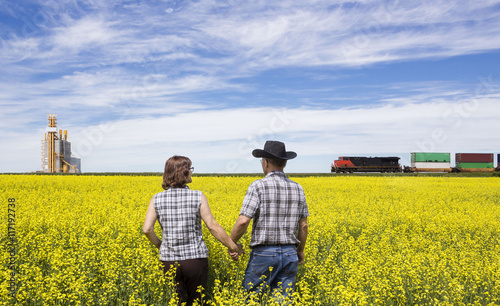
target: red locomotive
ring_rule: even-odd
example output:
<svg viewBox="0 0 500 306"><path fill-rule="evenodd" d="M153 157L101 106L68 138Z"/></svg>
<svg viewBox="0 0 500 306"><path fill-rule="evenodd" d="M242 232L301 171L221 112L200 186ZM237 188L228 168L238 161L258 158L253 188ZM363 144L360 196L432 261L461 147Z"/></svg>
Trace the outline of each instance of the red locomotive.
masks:
<svg viewBox="0 0 500 306"><path fill-rule="evenodd" d="M401 164L400 166L399 161L400 157L349 157L341 156L338 160L334 161L331 167L331 172L341 173L342 172L350 172L348 173L357 172L402 172Z"/></svg>

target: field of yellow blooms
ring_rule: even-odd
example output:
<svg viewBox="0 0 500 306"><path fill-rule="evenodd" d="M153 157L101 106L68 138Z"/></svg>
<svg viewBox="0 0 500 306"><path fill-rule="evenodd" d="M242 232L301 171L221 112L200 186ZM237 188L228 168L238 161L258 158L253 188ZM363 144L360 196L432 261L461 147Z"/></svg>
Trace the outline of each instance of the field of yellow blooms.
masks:
<svg viewBox="0 0 500 306"><path fill-rule="evenodd" d="M306 260L299 270L293 305L500 305L500 178L430 177L363 177L338 175L329 177L291 177L304 187L310 212ZM154 194L161 191L161 176L62 176L0 175L1 225L0 305L176 305L172 284L163 278L158 263L158 250L142 235L142 226L149 201ZM231 261L224 247L213 238L204 226L205 239L210 253L209 287L205 292L205 305L239 305L245 298L241 283L248 257L249 230L242 240L248 252L237 262ZM229 233L237 217L248 185L259 177L194 177L190 187L204 191L217 220ZM257 305L273 305L272 296L260 301L249 301ZM155 230L161 235L158 223Z"/></svg>

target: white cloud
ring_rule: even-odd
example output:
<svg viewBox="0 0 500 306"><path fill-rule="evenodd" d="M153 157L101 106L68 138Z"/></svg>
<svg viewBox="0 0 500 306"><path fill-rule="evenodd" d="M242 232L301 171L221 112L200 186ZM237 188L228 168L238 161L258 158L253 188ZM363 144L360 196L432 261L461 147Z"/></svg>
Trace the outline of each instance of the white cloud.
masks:
<svg viewBox="0 0 500 306"><path fill-rule="evenodd" d="M104 161L109 160L114 156L117 162L127 163L127 158L138 155L146 156L144 162L183 152L197 159L203 159L210 153L210 160L239 160L243 163L252 157L248 154L252 149L263 145L266 139L282 139L294 146L304 158L312 158L319 154L328 154L332 155L346 153L368 154L392 152L405 152L422 151L426 149L450 151L470 150L474 151L478 148L495 148L491 138L486 137L479 139L474 131L487 131L495 128L495 113L498 113L498 107L493 99L485 97L475 102L468 101L436 103L432 102L427 103L399 105L387 105L378 107L328 110L302 108L294 109L275 109L269 108L237 109L210 111L196 111L165 117L125 120L112 123L105 129L92 127L73 135L75 150L81 149L85 150L83 159L90 158ZM226 170L214 169L208 163L200 168L208 171Z"/></svg>
<svg viewBox="0 0 500 306"><path fill-rule="evenodd" d="M400 1L387 6L378 1L358 5L353 9L345 9L340 6L332 11L312 5L306 8L293 3L288 9L278 4L268 4L272 7L262 12L230 15L226 18L209 18L204 22L197 23L196 27L207 35L205 40L213 40L215 49L225 49L235 56L234 60L243 63L240 67L244 69L266 68L294 65L308 66L313 65L360 66L381 62L388 62L406 59L453 56L497 49L500 47L499 41L490 38L500 36L500 18L488 12L474 15L477 11L487 11L488 7L495 3L486 3L469 5L465 3L456 5L442 1L405 3ZM259 9L246 6L250 11Z"/></svg>
<svg viewBox="0 0 500 306"><path fill-rule="evenodd" d="M407 153L429 149L448 152L495 150L495 141L500 140L489 133L479 138L477 131L487 132L497 129L498 99L497 95L477 97L473 100L400 104L331 110L303 108L286 109L260 108L243 108L216 110L197 110L166 116L124 120L86 127L66 126L61 128L68 129L74 153L79 153L82 158L82 165L86 171L156 171L169 155L183 154L199 161L198 168L201 172L254 171L252 162L251 150L262 146L266 139L279 139L284 141L300 155L303 162L314 165L313 161L318 154L335 156L345 154L377 154L391 152ZM3 135L2 142L8 147L21 147L22 151L3 150L2 160L10 160L9 164L2 165L1 172L14 171L23 165L23 170L37 170L39 143L33 140L33 133ZM317 165L316 172L325 165ZM25 142L24 138L31 139L32 143Z"/></svg>
<svg viewBox="0 0 500 306"><path fill-rule="evenodd" d="M498 1L471 2L427 1L386 3L378 1L355 2L348 6L341 2L334 6L327 2L316 1L303 5L293 2L241 2L231 1L221 7L210 0L184 4L167 15L164 11L173 8L166 4L163 10L145 5L127 7L119 9L112 3L94 3L93 8L99 7L99 12L91 11L83 12L83 6L78 6L81 18L69 17L63 4L59 4L56 8L47 7L46 11L60 16L61 24L56 24L58 18L53 18L36 28L40 36L36 38L27 36L4 39L0 51L5 61L16 62L28 58L44 60L34 62L31 66L32 72L61 71L76 66L80 69L92 69L97 66L118 66L123 64L146 63L153 61L172 71L197 71L226 78L277 67L330 65L338 67L353 67L418 58L446 57L500 49L500 18L492 8ZM9 65L3 69L14 69Z"/></svg>
<svg viewBox="0 0 500 306"><path fill-rule="evenodd" d="M83 48L90 48L96 45L103 45L111 42L118 35L111 28L109 24L99 19L89 18L85 18L76 21L75 23L68 27L60 28L55 28L54 43L55 47L74 49L79 50Z"/></svg>

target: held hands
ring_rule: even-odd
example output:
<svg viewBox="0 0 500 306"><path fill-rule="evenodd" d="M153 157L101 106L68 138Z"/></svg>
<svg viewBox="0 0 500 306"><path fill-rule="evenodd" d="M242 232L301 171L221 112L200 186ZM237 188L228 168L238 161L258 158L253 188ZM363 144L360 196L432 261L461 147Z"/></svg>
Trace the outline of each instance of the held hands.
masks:
<svg viewBox="0 0 500 306"><path fill-rule="evenodd" d="M243 245L239 243L236 243L237 249L229 249L228 247L228 252L231 257L234 261L237 261L239 259L239 255L244 254L245 252L243 248Z"/></svg>

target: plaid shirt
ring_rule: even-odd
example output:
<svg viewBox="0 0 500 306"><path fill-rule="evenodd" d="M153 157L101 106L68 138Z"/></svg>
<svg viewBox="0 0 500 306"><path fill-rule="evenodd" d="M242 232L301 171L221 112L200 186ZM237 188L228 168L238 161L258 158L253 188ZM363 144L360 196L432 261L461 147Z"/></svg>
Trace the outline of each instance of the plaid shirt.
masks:
<svg viewBox="0 0 500 306"><path fill-rule="evenodd" d="M298 246L301 242L297 239L299 227L299 219L305 217L309 216L305 195L302 187L298 183L291 181L282 171L274 171L267 174L265 178L253 182L250 186L244 199L242 208L239 214L253 219L253 226L250 247L261 245L282 245L293 244Z"/></svg>
<svg viewBox="0 0 500 306"><path fill-rule="evenodd" d="M191 190L187 188L169 188L168 190L158 193L154 196L154 205L162 231L162 241L159 252L161 261L173 261L208 257L208 250L203 240L200 210L201 202L201 191Z"/></svg>

